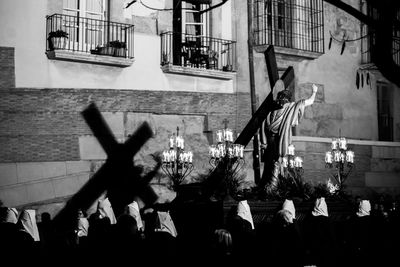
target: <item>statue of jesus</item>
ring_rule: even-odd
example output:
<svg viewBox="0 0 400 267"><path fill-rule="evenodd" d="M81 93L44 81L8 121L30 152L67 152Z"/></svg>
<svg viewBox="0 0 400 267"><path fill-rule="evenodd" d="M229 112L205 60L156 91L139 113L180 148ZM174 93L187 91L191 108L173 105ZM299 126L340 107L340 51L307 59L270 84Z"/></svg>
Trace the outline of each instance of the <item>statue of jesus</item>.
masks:
<svg viewBox="0 0 400 267"><path fill-rule="evenodd" d="M281 165L282 159L287 153L287 147L291 144L292 134L292 127L298 125L303 115L305 107L313 104L318 88L314 83L312 86L312 95L307 99L303 99L293 102L291 102L292 95L290 91L284 88L283 80L278 80L272 91L273 95L277 95L273 99L273 104L274 106L263 123L261 133L261 148L265 150L263 154L264 168L262 178L260 182L260 186L266 186L267 192L273 192L276 190L278 183L278 178L281 171Z"/></svg>

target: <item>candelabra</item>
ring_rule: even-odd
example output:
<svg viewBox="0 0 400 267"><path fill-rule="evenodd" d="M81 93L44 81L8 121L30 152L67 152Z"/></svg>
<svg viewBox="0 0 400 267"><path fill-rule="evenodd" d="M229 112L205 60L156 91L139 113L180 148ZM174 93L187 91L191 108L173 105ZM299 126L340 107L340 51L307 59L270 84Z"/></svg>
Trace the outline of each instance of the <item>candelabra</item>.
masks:
<svg viewBox="0 0 400 267"><path fill-rule="evenodd" d="M333 138L331 145L331 151L326 152L325 157L325 167L330 169L335 168L335 172L333 175L339 187L339 190L343 188L344 183L351 172L354 166L354 159L355 155L353 151L347 149L347 141L343 136L338 138Z"/></svg>
<svg viewBox="0 0 400 267"><path fill-rule="evenodd" d="M209 162L213 169L217 167L218 165L222 165L225 169L225 174L230 178L236 174L243 166L245 162L244 157L244 146L239 144L233 144L233 131L227 127L227 120L224 120L225 126L224 130L216 130L216 138L217 144L212 144L209 148L210 159Z"/></svg>
<svg viewBox="0 0 400 267"><path fill-rule="evenodd" d="M304 172L304 170L302 166L303 162L302 158L298 156L295 156L295 146L292 144L290 144L287 149L287 154L282 158L281 165L283 168L283 173L284 177L286 177L291 176L294 181L297 185L300 181L301 183L301 178Z"/></svg>
<svg viewBox="0 0 400 267"><path fill-rule="evenodd" d="M163 151L163 161L161 167L164 172L170 177L173 182L174 189L175 188L180 185L189 174L193 171L194 167L192 162L193 160L193 153L190 151L184 151L184 141L183 137L179 135L179 127L177 127L177 133L172 135L169 140L169 150Z"/></svg>

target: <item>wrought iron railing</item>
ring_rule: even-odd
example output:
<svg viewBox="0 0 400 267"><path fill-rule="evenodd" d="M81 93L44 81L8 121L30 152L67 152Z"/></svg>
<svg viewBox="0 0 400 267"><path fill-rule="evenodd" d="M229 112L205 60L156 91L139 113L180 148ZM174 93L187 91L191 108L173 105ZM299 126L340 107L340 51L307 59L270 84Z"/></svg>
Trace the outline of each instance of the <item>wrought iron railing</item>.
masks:
<svg viewBox="0 0 400 267"><path fill-rule="evenodd" d="M254 39L255 45L272 45L319 53L324 53L324 27L323 4L323 0L255 0L254 11Z"/></svg>
<svg viewBox="0 0 400 267"><path fill-rule="evenodd" d="M376 41L376 35L373 28L372 29L365 24L363 22L361 25L361 35L363 37L361 41L361 64L367 64L372 63L372 57L371 52L373 51ZM396 64L400 66L400 28L393 25L392 50L393 60ZM380 18L379 10L373 5L368 5L368 2L363 1L361 7L363 13L371 17L376 20L379 20ZM400 21L400 8L397 8L396 15L394 19L398 22Z"/></svg>
<svg viewBox="0 0 400 267"><path fill-rule="evenodd" d="M49 51L57 49L102 55L130 58L134 58L134 25L95 19L85 18L74 16L59 14L55 14L46 17L46 50Z"/></svg>
<svg viewBox="0 0 400 267"><path fill-rule="evenodd" d="M181 33L169 32L161 33L161 65L174 65L193 68L206 69L211 69L231 72L236 71L236 41L227 40L205 36L199 36Z"/></svg>

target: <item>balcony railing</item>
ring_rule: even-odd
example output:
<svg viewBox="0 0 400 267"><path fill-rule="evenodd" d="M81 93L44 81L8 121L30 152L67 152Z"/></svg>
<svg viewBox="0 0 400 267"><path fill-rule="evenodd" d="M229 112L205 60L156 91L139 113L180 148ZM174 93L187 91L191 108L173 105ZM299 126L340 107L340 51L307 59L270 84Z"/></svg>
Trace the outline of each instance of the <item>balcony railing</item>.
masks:
<svg viewBox="0 0 400 267"><path fill-rule="evenodd" d="M255 45L271 45L305 51L319 53L324 53L324 29L323 0L255 0L254 11L254 19Z"/></svg>
<svg viewBox="0 0 400 267"><path fill-rule="evenodd" d="M234 41L204 36L199 36L187 34L171 32L166 32L161 34L161 65L171 65L201 69L207 69L231 72L236 71L236 42Z"/></svg>
<svg viewBox="0 0 400 267"><path fill-rule="evenodd" d="M86 18L75 16L57 14L46 17L46 51L59 50L63 50L93 54L127 58L132 59L134 55L134 25L101 20ZM66 35L68 38L58 37L61 35Z"/></svg>

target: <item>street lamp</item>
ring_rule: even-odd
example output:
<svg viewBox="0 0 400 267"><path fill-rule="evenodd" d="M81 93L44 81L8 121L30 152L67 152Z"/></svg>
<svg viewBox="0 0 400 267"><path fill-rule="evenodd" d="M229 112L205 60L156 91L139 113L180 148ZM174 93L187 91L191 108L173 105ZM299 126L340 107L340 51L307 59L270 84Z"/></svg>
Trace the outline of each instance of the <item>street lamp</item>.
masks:
<svg viewBox="0 0 400 267"><path fill-rule="evenodd" d="M338 138L333 138L331 144L331 151L327 151L325 154L325 167L330 169L335 168L335 172L333 176L339 186L339 189L342 189L345 181L346 181L354 166L354 161L355 155L353 151L347 149L347 140L343 136Z"/></svg>
<svg viewBox="0 0 400 267"><path fill-rule="evenodd" d="M161 167L164 172L170 177L173 182L174 189L175 188L180 185L189 174L193 171L194 167L192 162L193 160L193 153L190 151L185 151L184 148L185 143L183 137L179 135L179 127L177 127L177 133L172 135L169 140L169 150L163 151L163 161Z"/></svg>

